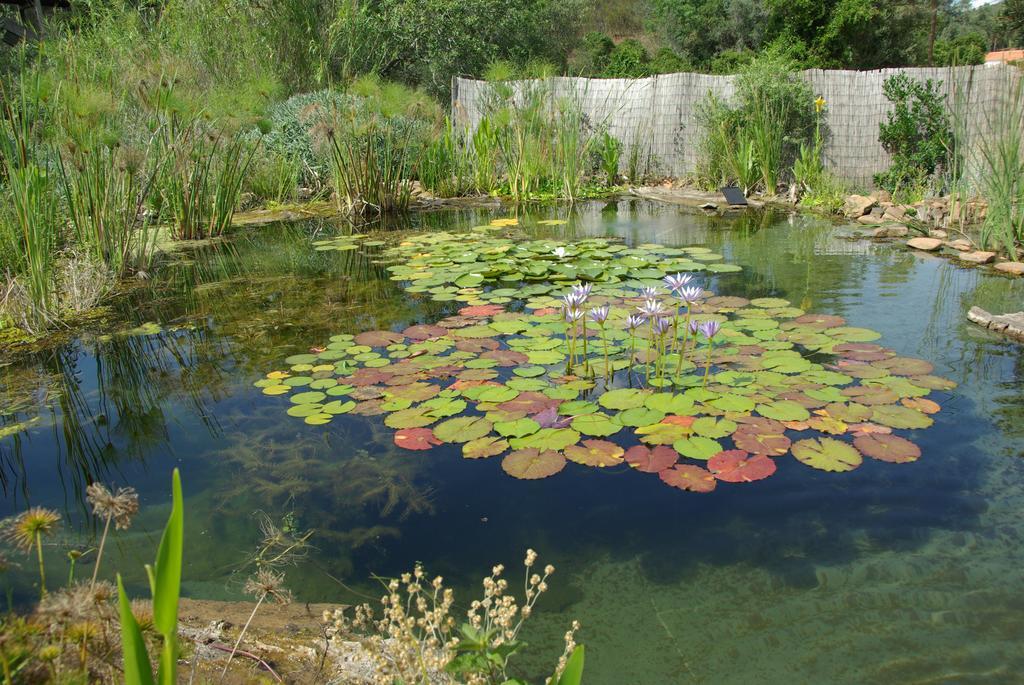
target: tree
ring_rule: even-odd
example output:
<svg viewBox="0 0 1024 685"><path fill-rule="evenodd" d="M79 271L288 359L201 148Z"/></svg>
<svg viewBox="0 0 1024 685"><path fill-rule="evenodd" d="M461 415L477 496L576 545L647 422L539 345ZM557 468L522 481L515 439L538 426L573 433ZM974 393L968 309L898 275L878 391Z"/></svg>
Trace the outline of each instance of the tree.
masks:
<svg viewBox="0 0 1024 685"><path fill-rule="evenodd" d="M1007 43L1014 47L1024 47L1024 0L1004 0L1003 6L1002 19L1003 26Z"/></svg>

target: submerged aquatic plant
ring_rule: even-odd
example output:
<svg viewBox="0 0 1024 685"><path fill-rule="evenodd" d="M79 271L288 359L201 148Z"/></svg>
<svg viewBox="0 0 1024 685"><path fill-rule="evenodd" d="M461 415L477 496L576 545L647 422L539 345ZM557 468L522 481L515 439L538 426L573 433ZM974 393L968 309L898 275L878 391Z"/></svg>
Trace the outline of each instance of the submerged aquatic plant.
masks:
<svg viewBox="0 0 1024 685"><path fill-rule="evenodd" d="M16 547L29 554L34 548L37 554L41 596L45 596L47 592L44 562L42 551L43 537L53 535L59 526L62 517L55 511L41 507L33 507L5 522L3 533L4 537Z"/></svg>

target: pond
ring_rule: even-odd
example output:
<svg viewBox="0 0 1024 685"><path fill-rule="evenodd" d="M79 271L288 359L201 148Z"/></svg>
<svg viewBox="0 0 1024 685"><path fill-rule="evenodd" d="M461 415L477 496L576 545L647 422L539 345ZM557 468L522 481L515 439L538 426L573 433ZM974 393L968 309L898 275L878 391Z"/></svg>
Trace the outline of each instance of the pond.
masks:
<svg viewBox="0 0 1024 685"><path fill-rule="evenodd" d="M504 563L516 584L527 547L558 568L524 636L531 647L518 663L524 676L541 680L561 650L561 636L573 619L581 620L588 685L678 683L1016 682L1024 667L1024 460L1024 357L1021 347L967 324L963 314L973 303L995 312L1021 309L1024 284L891 246L845 239L827 219L756 211L723 219L637 199L523 210L510 222L507 213L473 210L417 215L403 225L353 229L323 221L249 229L225 241L180 252L158 277L129 289L115 304L117 325L2 367L0 462L4 516L36 504L57 508L74 521L48 561L57 570L69 545L85 545L94 532L82 500L91 479L138 488L143 510L134 528L115 534L104 568L122 570L133 594L144 594L143 564L151 562L169 506L170 469L180 467L186 495L185 596L241 599L245 563L256 551L266 522L297 533L312 529L312 549L287 570L288 584L301 600L351 603L379 598L374 575L398 575L418 561L453 587L464 610L493 564ZM493 247L538 240L604 254L651 255L660 265L728 264L743 270L699 271L695 283L723 298L702 317L727 320L782 373L814 373L820 395L834 401L826 374L894 358L876 345L929 363L889 377L935 378L925 393L896 392L910 412L886 417L921 453L905 454L903 442L889 460L822 451L802 459L775 454L769 465L734 462L719 469L750 467L750 483L721 478L712 492L690 492L623 462L620 449L640 444L635 433L694 406L653 405L626 393L600 404L604 360L591 356L597 390L582 392L572 415L637 410L614 435L582 431L602 444L555 464L509 465L507 457L463 459L466 439L482 453L504 438L521 450L564 449L557 436L523 427L513 412L489 444L472 421L452 424L429 450L397 447L396 430L417 442L416 401L435 401L439 418L460 413L456 393L376 399L387 382L371 373L441 353L422 342L440 320L463 332L461 389L485 409L539 388L528 381L566 372L564 326L553 304L575 281L552 285L523 260L528 291L458 299L460 288L491 285L439 269L425 277L406 265L442 250L428 240L444 230ZM792 431L792 441L853 441L854 415L838 429L812 413L792 412L792 400L754 394L755 401ZM737 389L700 434L724 447L746 410L750 380L738 372L711 380L712 390L732 381ZM616 388L674 375L625 349L631 339L624 333L612 337ZM32 599L33 565L26 562L8 571L7 582L16 603ZM591 296L623 311L632 306L631 278ZM684 388L701 404L704 345L684 372ZM384 412L352 412L347 395L325 396L358 374L358 403ZM334 364L358 343L360 361L315 378L317 362ZM367 331L402 331L423 323L410 337L351 340ZM541 431L573 430L558 410ZM822 351L821 335L840 326L849 330ZM775 346L777 328L802 337L792 345ZM696 457L679 462L708 467L699 444L687 443ZM472 333L500 319L505 333ZM592 322L589 341L599 351L606 347ZM562 260L538 249L537 264Z"/></svg>

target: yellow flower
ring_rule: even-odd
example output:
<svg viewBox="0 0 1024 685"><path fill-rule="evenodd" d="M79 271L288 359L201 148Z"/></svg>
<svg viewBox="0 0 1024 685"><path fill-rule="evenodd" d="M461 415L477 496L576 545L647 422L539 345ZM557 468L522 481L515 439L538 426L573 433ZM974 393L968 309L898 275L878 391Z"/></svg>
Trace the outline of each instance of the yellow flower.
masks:
<svg viewBox="0 0 1024 685"><path fill-rule="evenodd" d="M824 109L826 105L826 101L820 94L814 102L816 113L821 113Z"/></svg>

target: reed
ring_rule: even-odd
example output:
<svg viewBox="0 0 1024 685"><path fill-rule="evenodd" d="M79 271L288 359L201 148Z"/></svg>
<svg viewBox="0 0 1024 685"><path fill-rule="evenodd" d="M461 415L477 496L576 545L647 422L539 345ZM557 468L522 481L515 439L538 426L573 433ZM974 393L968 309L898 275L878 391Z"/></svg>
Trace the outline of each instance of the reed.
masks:
<svg viewBox="0 0 1024 685"><path fill-rule="evenodd" d="M178 240L193 240L220 236L230 227L244 178L253 158L255 147L236 136L224 144L222 137L209 137L198 132L192 125L170 142L167 149L171 152L166 169L162 194L172 218L172 234Z"/></svg>
<svg viewBox="0 0 1024 685"><path fill-rule="evenodd" d="M119 159L114 149L106 146L77 153L70 165L58 157L59 176L77 248L105 266L117 277L122 277L131 271L148 268L154 254L156 233L143 215L143 207L155 178L155 168L148 164L148 154L158 148L151 144L146 147L147 160L138 165Z"/></svg>
<svg viewBox="0 0 1024 685"><path fill-rule="evenodd" d="M350 127L344 132L332 131L330 135L331 168L338 207L344 211L358 215L377 214L407 210L411 201L411 186L408 179L412 156L411 138L408 130L403 131L388 119L381 122L372 121L364 127Z"/></svg>
<svg viewBox="0 0 1024 685"><path fill-rule="evenodd" d="M979 144L980 178L979 183L981 191L988 204L986 216L981 228L980 243L982 247L1001 246L1011 258L1016 259L1020 251L1018 246L1024 239L1024 146L1024 134L1021 129L1024 124L1024 80L1015 74L995 107L987 114L987 129Z"/></svg>

